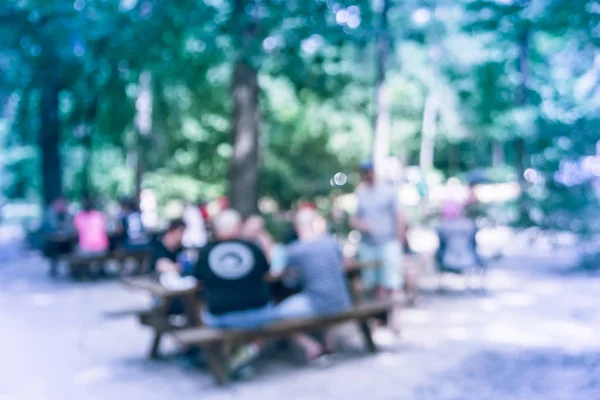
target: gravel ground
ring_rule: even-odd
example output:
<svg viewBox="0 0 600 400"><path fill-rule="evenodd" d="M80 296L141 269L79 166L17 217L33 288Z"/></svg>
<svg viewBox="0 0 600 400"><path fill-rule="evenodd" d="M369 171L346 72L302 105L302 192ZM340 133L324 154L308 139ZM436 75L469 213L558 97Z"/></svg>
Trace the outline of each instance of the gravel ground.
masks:
<svg viewBox="0 0 600 400"><path fill-rule="evenodd" d="M418 307L403 312L404 331L402 341L384 345L383 351L372 357L360 352L360 341L352 325L339 331L348 348L331 368L298 367L287 355L269 356L259 364L258 375L246 382L236 383L225 389L215 387L206 371L185 369L175 355L154 363L145 359L151 334L132 318L106 320L104 312L149 303L145 295L129 291L114 281L75 283L63 278L54 281L47 277L47 265L39 257L14 254L0 264L0 308L3 322L0 334L2 353L0 360L0 400L141 399L281 399L346 399L493 400L497 399L558 400L600 400L600 312L598 298L600 279L596 277L561 274L557 259L546 253L535 256L515 255L507 258L490 273L488 294L482 295L463 291L459 280L449 281L450 289L441 294L426 291ZM168 340L163 349L166 354L175 354L175 345ZM13 248L5 245L0 250L5 255Z"/></svg>

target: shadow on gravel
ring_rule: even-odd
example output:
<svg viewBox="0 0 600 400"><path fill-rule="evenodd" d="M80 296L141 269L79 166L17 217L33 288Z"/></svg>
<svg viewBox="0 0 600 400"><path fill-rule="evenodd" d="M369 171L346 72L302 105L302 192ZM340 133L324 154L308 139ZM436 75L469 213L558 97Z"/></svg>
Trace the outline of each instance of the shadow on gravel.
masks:
<svg viewBox="0 0 600 400"><path fill-rule="evenodd" d="M581 354L570 354L560 350L524 350L509 352L499 352L487 351L478 353L470 357L454 370L431 378L431 384L417 389L415 398L422 400L502 400L506 399L531 400L585 400L600 399L600 351Z"/></svg>

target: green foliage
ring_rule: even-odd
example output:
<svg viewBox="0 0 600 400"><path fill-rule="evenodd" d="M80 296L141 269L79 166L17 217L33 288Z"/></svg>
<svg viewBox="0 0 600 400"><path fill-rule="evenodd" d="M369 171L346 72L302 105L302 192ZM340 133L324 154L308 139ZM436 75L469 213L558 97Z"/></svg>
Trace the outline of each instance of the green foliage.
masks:
<svg viewBox="0 0 600 400"><path fill-rule="evenodd" d="M375 44L378 10L369 2L354 0L324 0L248 2L244 13L234 13L236 0L123 1L119 0L5 0L0 6L0 67L1 187L5 196L40 198L41 185L39 140L44 131L41 121L41 93L51 79L59 79L60 148L65 192L75 198L82 195L88 175L95 191L110 199L134 192L136 153L139 149L146 171L143 187L155 189L161 202L177 198L208 199L227 193L231 142L231 78L234 62L244 60L259 70L261 113L261 193L287 206L299 199L330 194L332 176L338 172L350 173L357 161L370 155L375 106ZM600 4L597 0L537 1L464 0L459 2L394 2L388 18L393 51L388 78L392 101L392 136L390 153L400 157L405 164L418 164L425 102L432 93L440 100L433 165L448 175L491 166L502 179L515 179L515 139L524 138L527 164L545 178L528 186L529 215L536 224L587 231L597 196L589 182L569 188L553 181L561 162L593 154L600 127L597 55ZM152 85L152 128L149 135L139 140L135 123L140 74L150 73ZM523 85L521 58L525 35L528 74ZM250 39L240 32L253 32Z"/></svg>

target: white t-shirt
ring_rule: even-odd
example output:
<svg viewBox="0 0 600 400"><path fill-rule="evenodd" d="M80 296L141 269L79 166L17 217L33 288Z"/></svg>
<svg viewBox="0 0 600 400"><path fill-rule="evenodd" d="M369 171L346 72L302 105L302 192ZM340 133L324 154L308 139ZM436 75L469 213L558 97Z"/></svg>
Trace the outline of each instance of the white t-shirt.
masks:
<svg viewBox="0 0 600 400"><path fill-rule="evenodd" d="M186 229L183 238L183 245L186 247L203 247L207 241L207 235L204 220L199 208L194 206L187 206L183 214L183 219L186 224Z"/></svg>

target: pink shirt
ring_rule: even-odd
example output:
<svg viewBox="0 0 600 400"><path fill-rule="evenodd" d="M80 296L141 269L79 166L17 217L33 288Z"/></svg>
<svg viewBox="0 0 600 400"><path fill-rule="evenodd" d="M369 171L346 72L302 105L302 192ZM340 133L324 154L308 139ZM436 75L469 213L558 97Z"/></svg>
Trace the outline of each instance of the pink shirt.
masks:
<svg viewBox="0 0 600 400"><path fill-rule="evenodd" d="M454 219L459 218L463 215L464 209L464 204L456 200L447 200L443 203L442 210L442 218L447 219Z"/></svg>
<svg viewBox="0 0 600 400"><path fill-rule="evenodd" d="M82 251L97 252L106 251L109 246L109 241L106 232L106 223L104 214L99 211L93 210L88 212L82 211L77 214L74 220L74 224L79 236L79 246Z"/></svg>

